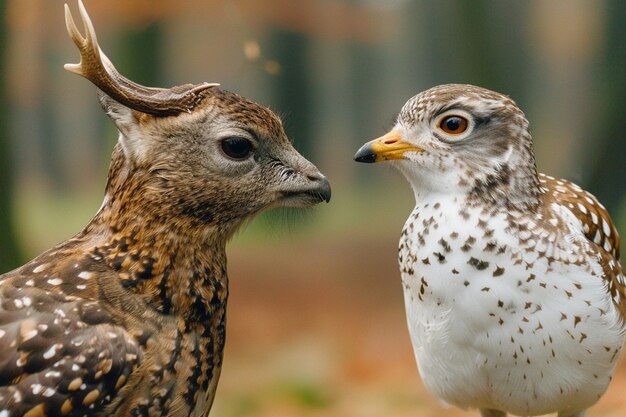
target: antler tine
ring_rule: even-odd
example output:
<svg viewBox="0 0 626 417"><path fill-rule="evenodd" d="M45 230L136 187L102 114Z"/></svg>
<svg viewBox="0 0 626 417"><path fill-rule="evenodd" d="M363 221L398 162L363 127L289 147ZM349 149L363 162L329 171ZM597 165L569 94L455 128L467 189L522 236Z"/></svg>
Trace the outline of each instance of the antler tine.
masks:
<svg viewBox="0 0 626 417"><path fill-rule="evenodd" d="M189 84L173 87L169 89L146 87L129 80L121 75L99 47L92 22L81 0L78 0L79 10L83 23L85 34L84 38L77 27L67 4L65 4L65 15L68 34L80 51L81 59L78 64L67 64L63 67L69 71L85 77L105 93L120 103L133 109L157 116L163 116L176 115L182 112L191 112L201 99L200 92L206 89L219 85L214 83Z"/></svg>
<svg viewBox="0 0 626 417"><path fill-rule="evenodd" d="M80 50L84 49L85 39L81 35L76 26L71 13L69 7L66 3L64 6L65 14L66 27L69 35L79 49ZM77 64L65 64L64 67L66 70L82 75L81 67L81 63ZM82 56L81 59L82 62Z"/></svg>

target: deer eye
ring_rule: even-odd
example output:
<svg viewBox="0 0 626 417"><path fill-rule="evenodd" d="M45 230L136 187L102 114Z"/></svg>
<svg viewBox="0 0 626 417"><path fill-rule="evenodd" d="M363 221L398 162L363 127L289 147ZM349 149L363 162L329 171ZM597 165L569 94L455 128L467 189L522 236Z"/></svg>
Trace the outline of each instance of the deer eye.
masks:
<svg viewBox="0 0 626 417"><path fill-rule="evenodd" d="M221 143L221 148L225 155L233 159L238 160L242 160L247 158L252 152L253 148L252 143L248 139L241 137L229 137L222 140Z"/></svg>
<svg viewBox="0 0 626 417"><path fill-rule="evenodd" d="M441 119L439 123L439 128L448 134L455 135L462 134L467 130L469 123L465 117L457 115L450 115Z"/></svg>

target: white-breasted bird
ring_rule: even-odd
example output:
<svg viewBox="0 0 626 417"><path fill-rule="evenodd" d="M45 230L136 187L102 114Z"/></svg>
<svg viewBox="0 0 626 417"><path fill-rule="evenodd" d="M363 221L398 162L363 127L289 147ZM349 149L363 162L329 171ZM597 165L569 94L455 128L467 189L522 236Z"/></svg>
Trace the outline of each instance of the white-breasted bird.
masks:
<svg viewBox="0 0 626 417"><path fill-rule="evenodd" d="M387 135L361 146L354 159L360 162L389 161L405 175L415 192L416 205L400 235L399 258L409 330L420 373L426 387L440 400L459 407L479 409L483 417L503 417L508 413L529 416L558 412L559 417L581 417L606 391L623 344L625 329L624 273L619 262L619 236L605 208L590 194L571 182L537 173L527 118L508 96L474 86L453 84L434 87L411 98L401 110L395 126Z"/></svg>

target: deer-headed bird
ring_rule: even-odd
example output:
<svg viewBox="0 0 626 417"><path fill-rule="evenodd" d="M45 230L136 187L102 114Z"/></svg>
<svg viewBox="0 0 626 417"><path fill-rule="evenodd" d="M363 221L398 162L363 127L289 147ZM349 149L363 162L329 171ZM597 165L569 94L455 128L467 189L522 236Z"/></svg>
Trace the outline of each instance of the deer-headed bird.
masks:
<svg viewBox="0 0 626 417"><path fill-rule="evenodd" d="M208 416L221 369L225 335L225 313L228 291L225 244L245 219L274 206L306 207L330 199L330 184L317 168L292 147L277 116L267 109L233 93L221 90L214 84L185 85L168 89L143 87L121 76L98 46L93 26L82 4L78 2L86 34L81 36L66 5L66 21L69 34L82 54L80 63L65 68L83 76L98 86L101 105L120 131L118 144L114 147L103 204L97 214L79 234L42 254L21 267L0 277L0 417L81 416Z"/></svg>

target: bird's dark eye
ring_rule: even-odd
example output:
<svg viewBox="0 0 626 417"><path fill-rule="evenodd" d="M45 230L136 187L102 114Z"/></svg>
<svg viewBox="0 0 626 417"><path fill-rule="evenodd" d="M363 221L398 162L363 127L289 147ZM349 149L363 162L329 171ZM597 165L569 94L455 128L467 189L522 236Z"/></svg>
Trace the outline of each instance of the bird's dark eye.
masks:
<svg viewBox="0 0 626 417"><path fill-rule="evenodd" d="M467 129L469 124L468 120L464 117L456 115L445 116L440 122L438 127L448 134L456 135L464 133Z"/></svg>
<svg viewBox="0 0 626 417"><path fill-rule="evenodd" d="M229 157L238 160L242 160L248 157L251 153L253 149L252 143L248 139L241 137L230 137L225 139L221 143L221 147L224 153Z"/></svg>

